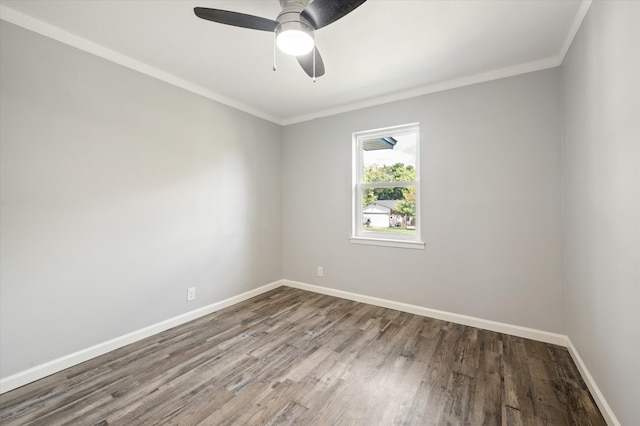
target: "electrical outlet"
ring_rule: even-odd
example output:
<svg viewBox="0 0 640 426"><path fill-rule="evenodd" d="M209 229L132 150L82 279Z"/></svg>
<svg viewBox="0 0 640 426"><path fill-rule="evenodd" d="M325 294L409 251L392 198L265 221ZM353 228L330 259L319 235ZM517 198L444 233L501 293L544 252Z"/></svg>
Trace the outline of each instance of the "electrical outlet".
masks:
<svg viewBox="0 0 640 426"><path fill-rule="evenodd" d="M317 269L317 276L319 277L323 277L323 268L322 266L318 266Z"/></svg>
<svg viewBox="0 0 640 426"><path fill-rule="evenodd" d="M196 296L196 288L194 287L190 287L189 289L188 287L187 297L187 301L191 301L195 300Z"/></svg>

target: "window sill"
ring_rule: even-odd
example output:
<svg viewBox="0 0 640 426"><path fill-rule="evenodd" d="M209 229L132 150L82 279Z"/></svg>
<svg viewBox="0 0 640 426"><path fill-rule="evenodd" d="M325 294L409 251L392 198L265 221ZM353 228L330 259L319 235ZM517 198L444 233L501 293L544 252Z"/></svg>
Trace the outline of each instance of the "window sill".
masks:
<svg viewBox="0 0 640 426"><path fill-rule="evenodd" d="M397 248L418 249L425 249L425 243L421 241L396 240L390 239L371 238L357 237L350 237L350 242L354 244L374 245L379 246L393 247Z"/></svg>

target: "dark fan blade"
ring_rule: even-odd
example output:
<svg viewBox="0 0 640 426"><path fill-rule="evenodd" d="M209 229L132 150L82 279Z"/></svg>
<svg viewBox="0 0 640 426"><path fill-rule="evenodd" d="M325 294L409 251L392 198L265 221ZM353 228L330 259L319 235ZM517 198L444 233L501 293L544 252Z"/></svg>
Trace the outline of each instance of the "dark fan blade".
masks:
<svg viewBox="0 0 640 426"><path fill-rule="evenodd" d="M343 17L364 3L367 0L314 0L302 11L301 16L308 20L313 25L315 29L321 28Z"/></svg>
<svg viewBox="0 0 640 426"><path fill-rule="evenodd" d="M229 11L208 8L196 7L194 10L195 14L200 18L211 21L229 25L251 29L274 32L278 24L276 21L256 16Z"/></svg>
<svg viewBox="0 0 640 426"><path fill-rule="evenodd" d="M297 60L306 73L311 77L319 77L325 74L324 64L320 54L317 48L305 55L297 56ZM313 55L315 51L315 75L314 72L314 66Z"/></svg>

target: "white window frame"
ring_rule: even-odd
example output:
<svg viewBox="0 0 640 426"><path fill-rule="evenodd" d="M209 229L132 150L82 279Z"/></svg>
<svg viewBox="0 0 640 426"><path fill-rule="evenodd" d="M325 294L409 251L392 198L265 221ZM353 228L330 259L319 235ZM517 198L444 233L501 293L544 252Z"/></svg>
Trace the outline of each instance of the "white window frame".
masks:
<svg viewBox="0 0 640 426"><path fill-rule="evenodd" d="M352 156L353 160L352 175L352 231L350 242L356 244L364 244L403 248L424 249L424 243L421 238L420 184L420 142L419 123L408 124L365 131L354 132L352 136ZM363 228L362 193L364 188L396 187L400 186L415 186L415 203L416 213L415 222L416 230L413 235L396 235L368 230ZM364 169L363 152L363 144L366 139L406 135L407 134L415 134L416 138L415 166L416 174L416 181L407 181L368 183L362 183L362 174Z"/></svg>

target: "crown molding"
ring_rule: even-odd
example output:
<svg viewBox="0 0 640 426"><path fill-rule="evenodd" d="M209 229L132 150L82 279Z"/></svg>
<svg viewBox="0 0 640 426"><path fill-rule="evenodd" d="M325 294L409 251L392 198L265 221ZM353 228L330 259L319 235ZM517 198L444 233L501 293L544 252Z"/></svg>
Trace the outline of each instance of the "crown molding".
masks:
<svg viewBox="0 0 640 426"><path fill-rule="evenodd" d="M130 57L74 34L0 4L0 19L86 52L175 86L252 115L280 125L281 121L275 117L203 87Z"/></svg>
<svg viewBox="0 0 640 426"><path fill-rule="evenodd" d="M589 10L593 0L582 0L573 22L570 28L564 43L558 56L560 60L560 63L562 63L579 29Z"/></svg>
<svg viewBox="0 0 640 426"><path fill-rule="evenodd" d="M286 126L311 120L389 103L408 99L416 97L477 84L555 67L559 66L562 60L557 57L554 57L526 63L478 74L466 76L392 94L373 98L328 109L309 114L282 120L282 125Z"/></svg>

